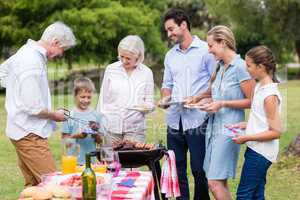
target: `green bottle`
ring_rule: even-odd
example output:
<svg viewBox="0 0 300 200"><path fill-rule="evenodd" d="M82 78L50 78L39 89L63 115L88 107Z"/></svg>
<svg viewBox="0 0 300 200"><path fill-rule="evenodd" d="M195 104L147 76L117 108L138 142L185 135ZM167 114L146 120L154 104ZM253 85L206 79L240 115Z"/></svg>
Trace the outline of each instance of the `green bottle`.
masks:
<svg viewBox="0 0 300 200"><path fill-rule="evenodd" d="M92 170L91 165L91 158L90 154L87 153L85 157L86 161L86 166L81 176L83 189L82 192L83 200L96 200L96 176L94 171Z"/></svg>

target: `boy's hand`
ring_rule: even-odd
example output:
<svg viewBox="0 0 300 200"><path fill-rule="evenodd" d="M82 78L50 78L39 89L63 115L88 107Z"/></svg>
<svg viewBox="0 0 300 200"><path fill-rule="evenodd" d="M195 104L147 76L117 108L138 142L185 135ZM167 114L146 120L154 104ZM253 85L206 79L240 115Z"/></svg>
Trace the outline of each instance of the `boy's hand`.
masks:
<svg viewBox="0 0 300 200"><path fill-rule="evenodd" d="M102 143L102 138L100 134L93 134L92 137L93 139L94 137L95 143L101 144L99 143Z"/></svg>
<svg viewBox="0 0 300 200"><path fill-rule="evenodd" d="M77 138L82 139L86 137L88 135L86 133L82 132L77 134Z"/></svg>

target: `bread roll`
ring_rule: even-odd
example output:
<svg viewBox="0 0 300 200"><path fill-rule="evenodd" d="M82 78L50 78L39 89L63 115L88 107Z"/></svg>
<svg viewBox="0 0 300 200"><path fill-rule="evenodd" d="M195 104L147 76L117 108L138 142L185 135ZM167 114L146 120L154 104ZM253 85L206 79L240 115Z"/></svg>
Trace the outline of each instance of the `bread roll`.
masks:
<svg viewBox="0 0 300 200"><path fill-rule="evenodd" d="M23 190L20 195L20 198L24 199L28 199L29 200L30 198L32 199L33 194L36 193L38 187L36 186L30 186L32 187L28 187Z"/></svg>
<svg viewBox="0 0 300 200"><path fill-rule="evenodd" d="M34 200L51 200L52 198L52 193L45 188L43 187L37 187L36 191L35 192L32 196Z"/></svg>
<svg viewBox="0 0 300 200"><path fill-rule="evenodd" d="M71 198L71 194L68 188L69 187L63 186L57 186L54 191L52 191L53 198L69 199Z"/></svg>

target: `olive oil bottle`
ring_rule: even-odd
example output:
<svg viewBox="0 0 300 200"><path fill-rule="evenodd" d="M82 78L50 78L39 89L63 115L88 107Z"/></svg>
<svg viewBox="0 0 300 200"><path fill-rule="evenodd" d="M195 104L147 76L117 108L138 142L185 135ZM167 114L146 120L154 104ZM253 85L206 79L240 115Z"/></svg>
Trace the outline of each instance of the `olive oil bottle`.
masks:
<svg viewBox="0 0 300 200"><path fill-rule="evenodd" d="M85 169L82 174L81 176L82 182L82 192L83 200L96 200L96 180L96 176L94 171L92 170L91 165L91 156L88 152L85 157L86 161L85 160L86 164Z"/></svg>

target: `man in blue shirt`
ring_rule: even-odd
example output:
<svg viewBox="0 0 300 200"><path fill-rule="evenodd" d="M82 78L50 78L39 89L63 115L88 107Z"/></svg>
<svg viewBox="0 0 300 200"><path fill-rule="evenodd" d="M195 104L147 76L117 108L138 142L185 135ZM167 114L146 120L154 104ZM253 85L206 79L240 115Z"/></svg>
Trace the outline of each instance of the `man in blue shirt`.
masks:
<svg viewBox="0 0 300 200"><path fill-rule="evenodd" d="M164 67L165 65L163 82L161 92L162 97L159 103L160 107L167 108L167 141L168 149L175 151L177 170L178 175L181 197L176 199L189 199L189 190L187 174L187 151L190 151L190 159L191 169L194 179L195 184L194 193L194 199L209 199L207 181L203 167L203 162L205 154L205 133L207 121L206 113L197 109L190 109L183 107L182 103L186 98L206 92L209 86L209 81L216 64L214 57L208 53L208 47L207 43L201 40L196 36L191 35L190 30L190 24L187 15L181 10L174 9L167 12L164 18L164 25L168 38L176 44L166 53ZM173 102L168 108L167 102Z"/></svg>

